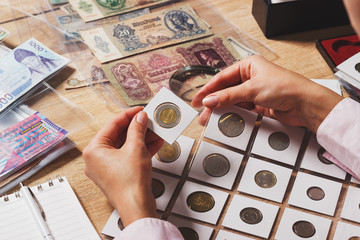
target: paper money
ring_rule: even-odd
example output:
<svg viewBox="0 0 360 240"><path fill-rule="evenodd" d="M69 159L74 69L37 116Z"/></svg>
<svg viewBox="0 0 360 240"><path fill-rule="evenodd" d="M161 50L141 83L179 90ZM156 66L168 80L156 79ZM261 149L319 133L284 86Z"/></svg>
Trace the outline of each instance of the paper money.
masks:
<svg viewBox="0 0 360 240"><path fill-rule="evenodd" d="M1 84L0 93L0 113L2 114L12 105L16 105L22 97L26 96L29 91L32 90L47 78L54 74L68 64L69 60L55 53L33 38L31 38L0 59L0 80Z"/></svg>
<svg viewBox="0 0 360 240"><path fill-rule="evenodd" d="M3 40L9 33L10 32L5 29L0 27L0 40Z"/></svg>
<svg viewBox="0 0 360 240"><path fill-rule="evenodd" d="M92 65L91 68L91 75L90 79L83 79L83 80L76 78L72 78L66 81L65 85L65 89L67 90L72 89L84 87L100 83L104 83L109 82L109 81L106 76L105 73L101 67L97 65Z"/></svg>
<svg viewBox="0 0 360 240"><path fill-rule="evenodd" d="M50 2L52 5L63 4L68 3L68 0L50 0Z"/></svg>
<svg viewBox="0 0 360 240"><path fill-rule="evenodd" d="M66 4L60 7L60 9L66 13L69 14L73 13L77 13L77 11L73 8L71 4Z"/></svg>
<svg viewBox="0 0 360 240"><path fill-rule="evenodd" d="M85 31L81 31L81 35L86 43L101 63L123 58L129 56L139 53L158 48L206 36L212 35L211 31L195 13L189 5L183 5L183 6L171 8L132 19L123 21L116 24L112 24L97 28Z"/></svg>
<svg viewBox="0 0 360 240"><path fill-rule="evenodd" d="M169 80L172 74L177 70L188 65L210 65L222 69L231 65L242 58L235 50L226 39L220 36L214 36L208 38L183 44L165 49L160 49L132 57L122 60L109 63L102 66L106 75L127 105L131 106L147 104L158 91L164 86L169 88ZM198 81L200 80L195 78L188 81ZM207 81L203 76L200 81Z"/></svg>
<svg viewBox="0 0 360 240"><path fill-rule="evenodd" d="M240 55L243 58L247 58L245 57L251 56L255 54L259 54L257 52L251 49L240 43L235 39L232 37L228 37L227 39L230 43Z"/></svg>
<svg viewBox="0 0 360 240"><path fill-rule="evenodd" d="M73 7L80 15L84 20L86 22L104 18L140 9L158 5L164 3L172 1L170 0L148 0L144 1L138 0L68 0Z"/></svg>
<svg viewBox="0 0 360 240"><path fill-rule="evenodd" d="M65 138L67 134L67 131L58 126L38 112L29 117L4 130L5 131L0 132L0 180L11 172L16 170L21 166L33 160L42 153L44 153L50 149Z"/></svg>

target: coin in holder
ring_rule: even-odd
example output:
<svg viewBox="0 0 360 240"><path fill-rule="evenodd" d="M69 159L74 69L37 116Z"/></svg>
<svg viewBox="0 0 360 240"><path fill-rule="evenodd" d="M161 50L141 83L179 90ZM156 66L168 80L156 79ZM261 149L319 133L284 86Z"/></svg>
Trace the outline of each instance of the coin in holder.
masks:
<svg viewBox="0 0 360 240"><path fill-rule="evenodd" d="M180 122L181 118L181 113L179 108L176 104L168 102L166 102L161 104L155 109L154 114L156 123L160 126L164 128L172 128L174 127Z"/></svg>
<svg viewBox="0 0 360 240"><path fill-rule="evenodd" d="M298 236L304 238L309 238L313 236L316 232L316 230L313 224L307 221L298 221L294 223L292 227L293 232Z"/></svg>
<svg viewBox="0 0 360 240"><path fill-rule="evenodd" d="M255 176L255 181L258 186L262 188L270 188L276 185L277 181L275 174L270 171L266 170L262 170L258 172L257 172Z"/></svg>
<svg viewBox="0 0 360 240"><path fill-rule="evenodd" d="M319 160L323 163L329 165L333 164L332 162L323 156L323 155L325 151L326 150L322 147L318 150L317 155Z"/></svg>
<svg viewBox="0 0 360 240"><path fill-rule="evenodd" d="M285 133L280 131L272 133L269 137L268 140L269 145L275 150L280 151L282 151L288 148L290 144L290 140L289 136Z"/></svg>
<svg viewBox="0 0 360 240"><path fill-rule="evenodd" d="M191 193L186 200L187 206L191 209L196 212L207 212L211 210L215 205L215 201L212 195L208 193L202 191L198 191Z"/></svg>
<svg viewBox="0 0 360 240"><path fill-rule="evenodd" d="M199 236L197 232L193 229L188 227L180 227L178 228L181 234L185 240L199 240Z"/></svg>
<svg viewBox="0 0 360 240"><path fill-rule="evenodd" d="M165 142L158 152L157 155L158 160L165 163L169 163L173 162L178 159L181 153L181 149L180 146L176 140L173 144L168 144L170 143Z"/></svg>
<svg viewBox="0 0 360 240"><path fill-rule="evenodd" d="M263 217L261 211L256 208L251 207L247 207L247 208L242 209L239 214L242 221L248 224L256 224L262 221Z"/></svg>
<svg viewBox="0 0 360 240"><path fill-rule="evenodd" d="M321 188L313 186L313 187L308 188L307 191L307 196L311 199L317 201L321 200L325 197L325 193Z"/></svg>
<svg viewBox="0 0 360 240"><path fill-rule="evenodd" d="M244 131L245 127L245 122L243 118L239 115L235 113L224 113L219 119L218 123L218 127L221 133L228 137L236 137L240 135Z"/></svg>
<svg viewBox="0 0 360 240"><path fill-rule="evenodd" d="M210 176L215 177L221 177L225 175L229 172L230 168L230 163L228 159L224 156L220 154L215 153L207 156L203 161L203 168L206 173Z"/></svg>
<svg viewBox="0 0 360 240"><path fill-rule="evenodd" d="M158 179L154 178L152 178L152 193L155 199L160 197L164 194L165 190L165 186L163 182Z"/></svg>

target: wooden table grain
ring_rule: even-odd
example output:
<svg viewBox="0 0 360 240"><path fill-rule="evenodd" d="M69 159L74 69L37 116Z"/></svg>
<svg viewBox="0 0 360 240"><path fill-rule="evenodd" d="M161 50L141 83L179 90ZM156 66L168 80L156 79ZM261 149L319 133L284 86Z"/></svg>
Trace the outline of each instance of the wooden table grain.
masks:
<svg viewBox="0 0 360 240"><path fill-rule="evenodd" d="M44 182L49 178L53 178L58 175L67 177L81 204L100 236L105 239L100 233L113 210L112 207L98 187L84 175L84 161L82 155L82 151L99 129L122 110L117 105L104 103L90 86L74 90L64 90L59 83L59 92L71 101L87 111L95 118L69 137L77 144L76 148L63 155L58 159L25 181L25 184L32 186L39 182ZM315 39L322 39L331 36L349 33L352 29L348 26L344 26L310 31L291 34L281 36L271 39L267 39L263 34L253 16L251 12L252 8L252 0L208 0L214 10L224 17L227 22L253 38L267 46L273 53L268 56L270 60L284 67L294 71L312 79L334 79L333 73L324 60L316 48L315 43ZM8 8L4 7L4 4L10 4L33 14L40 10L51 15L52 13L46 0L38 1L24 0L20 1L1 0L1 5L0 24L5 24L10 32L14 28L18 28L17 22L23 21L27 14L16 13ZM58 6L53 8L53 11L60 11ZM192 135L191 131L187 131L184 135ZM274 226L273 235L277 226ZM215 229L219 230L219 225ZM15 46L20 43L14 43Z"/></svg>

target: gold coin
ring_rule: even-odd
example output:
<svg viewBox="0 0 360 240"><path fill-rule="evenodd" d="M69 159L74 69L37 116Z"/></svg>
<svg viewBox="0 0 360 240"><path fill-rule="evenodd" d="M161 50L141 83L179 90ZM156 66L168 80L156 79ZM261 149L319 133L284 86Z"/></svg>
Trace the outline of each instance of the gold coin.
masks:
<svg viewBox="0 0 360 240"><path fill-rule="evenodd" d="M228 137L236 137L238 136L244 131L245 127L245 122L243 118L237 114L235 113L226 113L221 116L218 122L218 127L221 133Z"/></svg>
<svg viewBox="0 0 360 240"><path fill-rule="evenodd" d="M152 193L155 199L163 195L165 191L165 186L162 181L159 180L155 178L152 178Z"/></svg>
<svg viewBox="0 0 360 240"><path fill-rule="evenodd" d="M171 146L169 143L165 142L159 151L158 150L157 156L160 162L170 163L173 162L179 158L181 152L180 145L175 141Z"/></svg>
<svg viewBox="0 0 360 240"><path fill-rule="evenodd" d="M360 240L360 236L353 236L348 239L349 240Z"/></svg>
<svg viewBox="0 0 360 240"><path fill-rule="evenodd" d="M313 236L316 232L316 230L313 224L307 221L299 221L295 223L294 223L292 227L294 233L300 237L305 238L309 238Z"/></svg>
<svg viewBox="0 0 360 240"><path fill-rule="evenodd" d="M270 188L274 186L277 182L277 179L274 173L271 172L266 170L262 170L262 171L257 172L255 176L255 180L256 184L262 188Z"/></svg>
<svg viewBox="0 0 360 240"><path fill-rule="evenodd" d="M203 168L207 174L213 177L221 177L225 175L229 172L230 168L230 163L228 159L224 156L220 154L209 154L203 161Z"/></svg>
<svg viewBox="0 0 360 240"><path fill-rule="evenodd" d="M170 128L174 127L180 122L181 116L180 109L175 104L168 102L159 105L155 110L154 117L155 115L155 120L159 126L166 128Z"/></svg>
<svg viewBox="0 0 360 240"><path fill-rule="evenodd" d="M187 198L186 203L187 201L187 206L194 211L199 212L205 212L209 211L214 207L215 203L213 196L208 193L200 191L198 191L190 194Z"/></svg>
<svg viewBox="0 0 360 240"><path fill-rule="evenodd" d="M199 240L199 236L197 232L191 228L187 227L180 227L178 228L180 232L185 240Z"/></svg>

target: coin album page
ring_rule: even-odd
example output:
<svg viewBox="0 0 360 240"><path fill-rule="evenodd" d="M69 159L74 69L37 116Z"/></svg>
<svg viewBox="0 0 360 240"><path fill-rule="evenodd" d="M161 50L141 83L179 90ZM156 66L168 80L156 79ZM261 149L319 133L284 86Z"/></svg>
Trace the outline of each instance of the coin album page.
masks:
<svg viewBox="0 0 360 240"><path fill-rule="evenodd" d="M197 239L291 239L326 239L332 229L335 239L348 239L349 233L337 229L346 229L356 236L360 235L360 196L359 181L353 178L343 170L322 157L323 150L316 140L316 135L304 128L288 126L270 118L261 116L237 106L233 106L213 111L206 125L202 127L197 121L197 116L190 124L192 130L187 127L172 144L165 144L153 158L153 195L164 193L166 197L157 196L155 199L163 220L168 220L178 227L183 235ZM118 215L109 219L102 233L109 236L118 228ZM200 133L198 137L189 134L195 127ZM163 184L154 184L154 177L163 182ZM166 100L161 100L154 105L158 105Z"/></svg>

